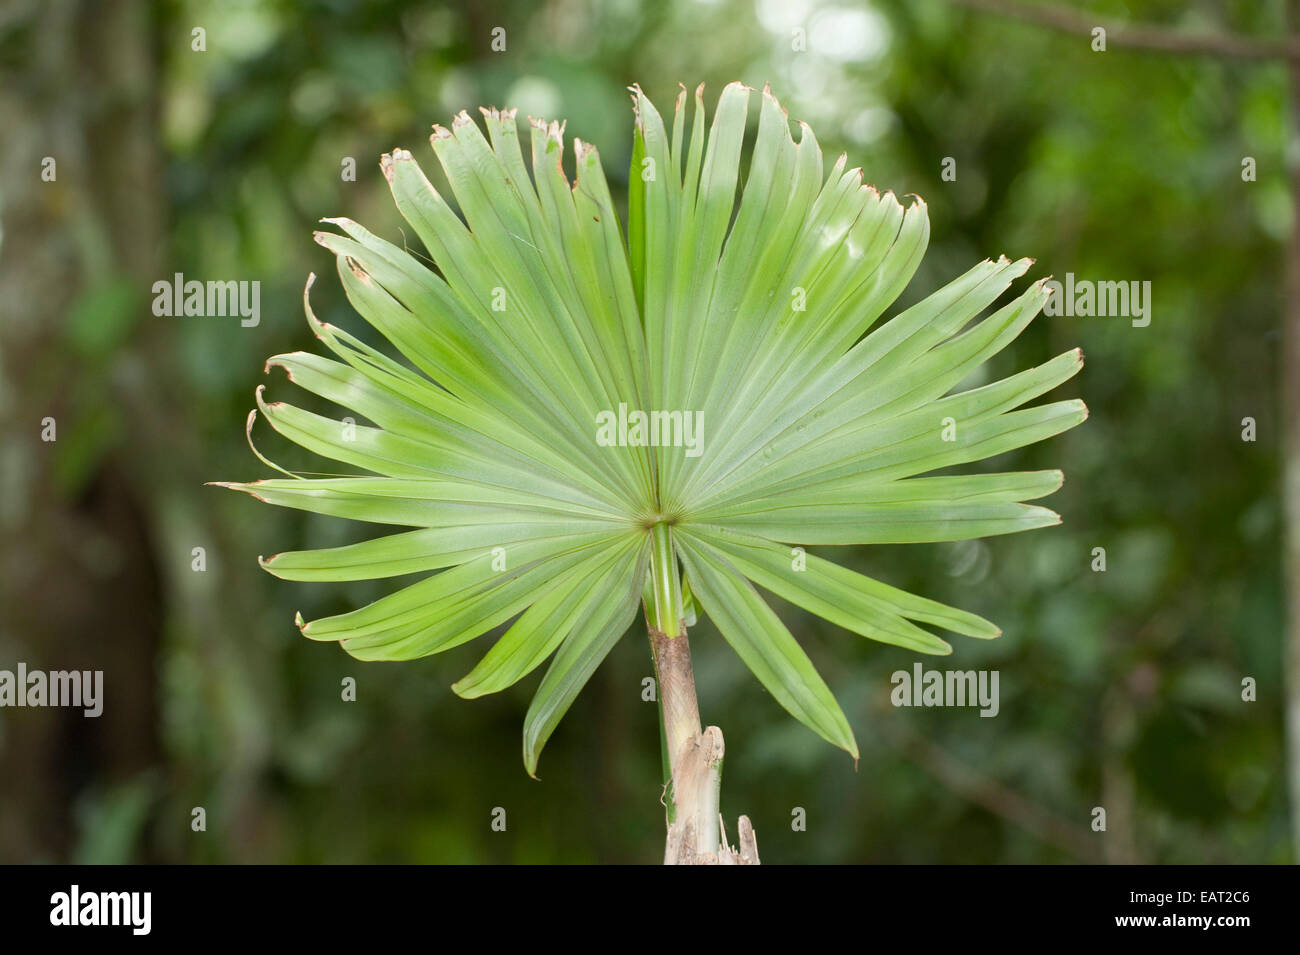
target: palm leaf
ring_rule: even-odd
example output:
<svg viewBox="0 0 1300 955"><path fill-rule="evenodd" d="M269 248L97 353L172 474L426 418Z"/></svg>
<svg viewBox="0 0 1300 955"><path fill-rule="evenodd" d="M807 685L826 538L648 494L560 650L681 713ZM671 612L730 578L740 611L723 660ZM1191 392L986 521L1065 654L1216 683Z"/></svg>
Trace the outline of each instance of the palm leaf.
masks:
<svg viewBox="0 0 1300 955"><path fill-rule="evenodd" d="M1087 411L1077 399L1029 405L1079 372L1078 350L969 391L951 391L1019 334L1042 308L1049 290L1040 282L996 307L1031 261L987 260L892 318L881 320L918 268L930 235L926 205L877 192L840 156L827 174L815 135L802 123L796 141L784 111L766 88L760 95L752 157L742 177L742 154L754 91L731 83L707 123L702 88L678 96L670 126L639 88L632 88L635 119L625 238L595 147L574 140L574 181L563 172L563 125L531 120L526 157L513 111L483 110L486 134L463 112L430 140L455 199L440 196L409 151L384 155L381 166L398 208L425 248L429 263L347 219L330 219L316 241L335 255L341 283L356 312L392 345L394 356L316 318L305 300L309 325L333 358L297 352L269 359L301 388L364 420L358 424L257 396L258 411L282 437L357 473L225 484L272 504L407 529L340 547L276 554L262 565L284 579L325 582L437 572L351 612L299 624L305 637L335 641L361 660L411 659L448 649L510 624L454 690L467 699L503 690L550 660L524 721L524 761L529 773L563 714L628 625L651 576L681 582L683 616L704 612L776 701L820 736L856 755L852 729L811 661L759 592L765 590L866 638L924 653L950 653L952 647L926 627L986 640L1001 633L992 623L797 550L805 546L947 541L1032 530L1060 522L1055 512L1031 502L1060 488L1060 471L929 475L1041 441L1081 423ZM597 438L598 416L621 408L691 413L702 432L699 448L603 445ZM651 547L656 527L672 546Z"/></svg>

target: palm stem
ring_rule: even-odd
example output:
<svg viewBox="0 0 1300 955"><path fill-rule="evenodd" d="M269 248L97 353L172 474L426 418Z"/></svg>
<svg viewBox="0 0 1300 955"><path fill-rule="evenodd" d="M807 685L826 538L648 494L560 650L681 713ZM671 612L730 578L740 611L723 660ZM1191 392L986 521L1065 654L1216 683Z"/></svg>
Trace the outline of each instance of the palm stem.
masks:
<svg viewBox="0 0 1300 955"><path fill-rule="evenodd" d="M676 774L684 745L702 732L686 629L681 614L680 580L668 525L661 523L654 526L651 560L651 578L654 600L652 612L651 642L656 666L659 697L671 770Z"/></svg>
<svg viewBox="0 0 1300 955"><path fill-rule="evenodd" d="M655 664L664 744L667 754L668 836L665 861L671 863L719 858L721 837L719 807L723 743L718 727L701 728L689 643L681 608L680 575L672 546L671 529L666 523L654 525L650 572L653 601L646 607L651 618L650 639Z"/></svg>

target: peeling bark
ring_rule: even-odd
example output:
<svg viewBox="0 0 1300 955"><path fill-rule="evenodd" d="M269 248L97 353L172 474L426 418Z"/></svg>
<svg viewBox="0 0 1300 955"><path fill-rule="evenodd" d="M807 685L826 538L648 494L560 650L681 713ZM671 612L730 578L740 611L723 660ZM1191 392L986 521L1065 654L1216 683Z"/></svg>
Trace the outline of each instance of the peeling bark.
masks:
<svg viewBox="0 0 1300 955"><path fill-rule="evenodd" d="M759 864L756 839L750 819L742 815L738 821L739 847L727 844L724 821L719 810L721 774L725 751L722 731L714 725L701 730L692 664L685 624L680 622L679 635L670 637L660 630L650 627L650 639L655 663L670 769L669 797L672 801L664 859L665 865Z"/></svg>

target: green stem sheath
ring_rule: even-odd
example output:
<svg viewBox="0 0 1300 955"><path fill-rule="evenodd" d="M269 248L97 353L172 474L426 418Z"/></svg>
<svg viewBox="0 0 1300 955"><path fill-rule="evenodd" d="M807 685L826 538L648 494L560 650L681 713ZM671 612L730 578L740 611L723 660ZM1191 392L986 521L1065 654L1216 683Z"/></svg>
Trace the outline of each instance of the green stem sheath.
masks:
<svg viewBox="0 0 1300 955"><path fill-rule="evenodd" d="M673 551L670 526L664 523L657 523L652 528L651 579L654 599L652 624L655 628L669 637L677 637L682 631L680 578L678 574L677 563Z"/></svg>

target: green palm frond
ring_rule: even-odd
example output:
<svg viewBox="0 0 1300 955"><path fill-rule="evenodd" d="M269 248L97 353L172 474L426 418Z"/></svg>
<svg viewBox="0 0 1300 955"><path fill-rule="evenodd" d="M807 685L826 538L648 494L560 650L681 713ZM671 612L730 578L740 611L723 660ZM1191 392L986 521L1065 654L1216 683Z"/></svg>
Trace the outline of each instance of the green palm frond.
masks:
<svg viewBox="0 0 1300 955"><path fill-rule="evenodd" d="M484 110L487 137L465 112L431 137L460 214L433 188L410 153L398 150L381 161L394 198L436 268L345 218L315 239L334 254L351 305L406 359L398 361L307 311L308 322L333 359L299 352L270 358L298 386L371 422L356 426L257 396L258 409L276 431L304 448L358 470L355 477L276 479L229 485L275 505L413 529L337 548L277 554L262 566L290 581L345 581L438 571L358 610L298 625L310 639L337 641L360 660L401 660L440 652L514 621L454 691L467 698L500 691L551 659L524 724L524 757L530 773L553 727L636 614L661 540L684 570L690 597L782 706L822 737L856 755L852 729L820 676L758 587L867 638L930 654L951 651L927 626L980 639L1001 631L978 616L908 593L791 547L948 541L1017 532L1059 523L1053 511L1030 503L1061 486L1060 471L922 476L1038 442L1083 422L1087 410L1078 399L1024 407L1081 368L1078 350L991 384L954 394L951 389L1023 331L1048 296L1041 281L981 319L1031 262L985 261L923 301L877 324L914 274L928 243L926 206L877 192L839 158L827 178L814 134L802 124L797 143L777 99L763 90L753 155L741 190L739 162L753 90L734 83L723 90L707 135L702 88L696 92L688 137L685 91L678 99L671 130L638 88L626 241L595 148L575 139L576 182L562 171L563 127L533 120L526 164L512 111ZM695 449L598 441L598 424L621 409L693 413L700 440Z"/></svg>

